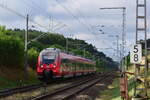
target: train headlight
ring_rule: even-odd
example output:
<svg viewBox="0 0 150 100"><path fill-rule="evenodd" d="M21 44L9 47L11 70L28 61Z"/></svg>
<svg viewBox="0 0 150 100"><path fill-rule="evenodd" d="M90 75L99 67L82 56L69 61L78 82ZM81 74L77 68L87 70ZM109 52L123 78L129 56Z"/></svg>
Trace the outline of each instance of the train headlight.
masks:
<svg viewBox="0 0 150 100"><path fill-rule="evenodd" d="M54 63L53 68L56 68L56 65Z"/></svg>
<svg viewBox="0 0 150 100"><path fill-rule="evenodd" d="M41 65L41 69L42 68L45 66Z"/></svg>

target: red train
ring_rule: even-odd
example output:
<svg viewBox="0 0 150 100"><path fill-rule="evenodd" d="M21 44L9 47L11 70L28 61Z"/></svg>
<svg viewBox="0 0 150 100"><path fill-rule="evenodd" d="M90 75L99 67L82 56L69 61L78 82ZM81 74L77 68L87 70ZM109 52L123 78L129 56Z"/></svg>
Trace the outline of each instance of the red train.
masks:
<svg viewBox="0 0 150 100"><path fill-rule="evenodd" d="M38 60L37 69L37 73L39 77L39 79L51 79L56 77L60 77L73 76L86 74L93 73L96 71L95 64L96 63L91 60L87 59L77 56L71 55L73 54L68 54L63 52L58 49L52 48L49 48L42 50L39 55Z"/></svg>

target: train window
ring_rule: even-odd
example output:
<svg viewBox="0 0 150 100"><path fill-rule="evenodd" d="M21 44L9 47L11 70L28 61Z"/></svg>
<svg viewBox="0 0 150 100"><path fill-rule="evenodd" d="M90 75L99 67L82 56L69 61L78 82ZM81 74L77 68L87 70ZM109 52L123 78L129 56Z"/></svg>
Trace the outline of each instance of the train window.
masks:
<svg viewBox="0 0 150 100"><path fill-rule="evenodd" d="M44 64L50 64L54 63L54 59L46 59L44 58L42 62Z"/></svg>
<svg viewBox="0 0 150 100"><path fill-rule="evenodd" d="M68 59L62 59L62 63L68 63Z"/></svg>
<svg viewBox="0 0 150 100"><path fill-rule="evenodd" d="M43 54L43 58L46 59L55 59L56 55L56 53L54 52L44 52Z"/></svg>
<svg viewBox="0 0 150 100"><path fill-rule="evenodd" d="M43 52L42 57L42 63L45 64L50 64L54 63L56 57L56 53L54 52Z"/></svg>

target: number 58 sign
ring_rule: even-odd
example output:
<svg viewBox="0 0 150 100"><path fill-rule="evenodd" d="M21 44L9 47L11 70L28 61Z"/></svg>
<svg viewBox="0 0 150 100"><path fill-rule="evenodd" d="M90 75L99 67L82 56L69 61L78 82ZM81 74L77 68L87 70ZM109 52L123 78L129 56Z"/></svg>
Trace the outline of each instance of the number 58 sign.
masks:
<svg viewBox="0 0 150 100"><path fill-rule="evenodd" d="M142 48L141 44L136 44L132 46L130 53L130 62L132 63L139 64L142 60Z"/></svg>

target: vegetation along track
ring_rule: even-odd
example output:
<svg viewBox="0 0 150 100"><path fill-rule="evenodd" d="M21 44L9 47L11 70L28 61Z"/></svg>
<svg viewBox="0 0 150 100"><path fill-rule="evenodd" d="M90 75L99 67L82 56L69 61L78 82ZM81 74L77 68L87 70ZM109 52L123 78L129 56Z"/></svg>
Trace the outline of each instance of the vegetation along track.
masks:
<svg viewBox="0 0 150 100"><path fill-rule="evenodd" d="M112 72L110 73L111 72L107 73L106 73L102 75L100 75L93 77L83 80L81 80L75 83L64 87L56 90L54 91L49 92L39 96L35 97L29 100L65 100L82 91L92 86L97 83L97 82L102 81L105 79L109 78L110 75L111 77Z"/></svg>

